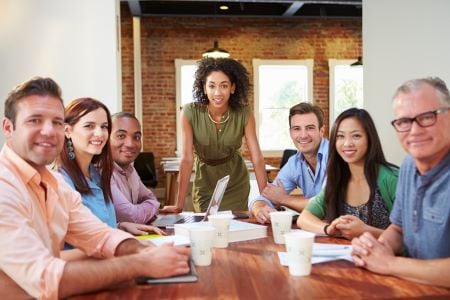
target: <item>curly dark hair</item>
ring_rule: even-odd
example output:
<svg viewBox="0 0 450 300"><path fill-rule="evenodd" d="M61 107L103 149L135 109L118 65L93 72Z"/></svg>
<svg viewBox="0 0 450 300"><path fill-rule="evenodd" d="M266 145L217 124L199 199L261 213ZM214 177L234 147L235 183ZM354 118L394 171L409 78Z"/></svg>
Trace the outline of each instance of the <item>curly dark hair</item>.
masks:
<svg viewBox="0 0 450 300"><path fill-rule="evenodd" d="M229 103L230 109L237 109L247 104L248 104L248 93L250 86L249 75L245 67L236 60L228 58L206 58L198 61L198 68L195 74L195 80L193 86L193 99L197 102L207 105L210 101L204 91L204 87L206 83L206 78L214 71L220 71L227 75L231 83L236 85L234 93L230 95Z"/></svg>

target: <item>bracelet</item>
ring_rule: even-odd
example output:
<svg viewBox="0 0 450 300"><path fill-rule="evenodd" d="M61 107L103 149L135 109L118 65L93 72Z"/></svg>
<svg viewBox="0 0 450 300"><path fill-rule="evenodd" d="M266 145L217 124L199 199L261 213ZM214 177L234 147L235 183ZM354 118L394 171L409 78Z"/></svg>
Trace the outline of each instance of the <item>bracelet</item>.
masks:
<svg viewBox="0 0 450 300"><path fill-rule="evenodd" d="M323 229L323 230L326 236L327 235L328 237L327 229L330 225L331 224L326 224Z"/></svg>

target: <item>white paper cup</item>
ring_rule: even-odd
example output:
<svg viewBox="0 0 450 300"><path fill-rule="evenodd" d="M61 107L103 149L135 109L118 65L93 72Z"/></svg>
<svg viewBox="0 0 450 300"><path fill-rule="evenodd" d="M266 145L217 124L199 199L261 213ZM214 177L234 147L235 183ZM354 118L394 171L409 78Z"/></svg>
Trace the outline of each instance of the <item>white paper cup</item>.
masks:
<svg viewBox="0 0 450 300"><path fill-rule="evenodd" d="M207 266L211 264L212 258L212 252L211 250L214 238L215 228L211 226L201 226L197 227L189 228L190 243L191 245L192 257L195 265L200 266Z"/></svg>
<svg viewBox="0 0 450 300"><path fill-rule="evenodd" d="M275 212L270 212L271 223L274 241L277 244L284 244L285 242L284 238L284 234L290 231L292 223L292 213L288 211L273 211Z"/></svg>
<svg viewBox="0 0 450 300"><path fill-rule="evenodd" d="M215 214L217 215L209 215L208 218L209 223L216 229L215 234L213 245L214 247L219 248L226 248L228 245L228 237L229 233L230 221L233 217L232 215L220 215Z"/></svg>
<svg viewBox="0 0 450 300"><path fill-rule="evenodd" d="M310 275L311 271L311 262L312 250L315 234L313 233L301 231L292 231L284 234L286 245L287 253L289 265L289 273L294 276L305 276Z"/></svg>

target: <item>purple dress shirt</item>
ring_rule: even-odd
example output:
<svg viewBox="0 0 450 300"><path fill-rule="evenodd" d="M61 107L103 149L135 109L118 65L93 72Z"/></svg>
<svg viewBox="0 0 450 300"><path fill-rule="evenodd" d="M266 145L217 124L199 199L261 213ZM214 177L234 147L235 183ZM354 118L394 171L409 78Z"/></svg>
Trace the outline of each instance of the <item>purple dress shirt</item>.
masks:
<svg viewBox="0 0 450 300"><path fill-rule="evenodd" d="M111 188L112 196L118 222L131 222L145 224L157 215L160 204L153 192L144 185L134 167L130 165L124 169L115 163L111 183Z"/></svg>

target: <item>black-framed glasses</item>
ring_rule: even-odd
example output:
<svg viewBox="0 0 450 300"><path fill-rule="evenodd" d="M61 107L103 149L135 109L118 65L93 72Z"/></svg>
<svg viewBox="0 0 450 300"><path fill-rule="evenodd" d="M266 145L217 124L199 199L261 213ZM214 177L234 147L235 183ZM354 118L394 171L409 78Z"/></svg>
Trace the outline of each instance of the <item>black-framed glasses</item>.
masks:
<svg viewBox="0 0 450 300"><path fill-rule="evenodd" d="M426 112L418 115L413 118L400 118L392 121L391 123L397 132L407 132L411 130L412 124L414 121L421 127L427 127L431 126L435 124L437 119L437 114L445 112L449 110L449 107L442 107L432 111Z"/></svg>

